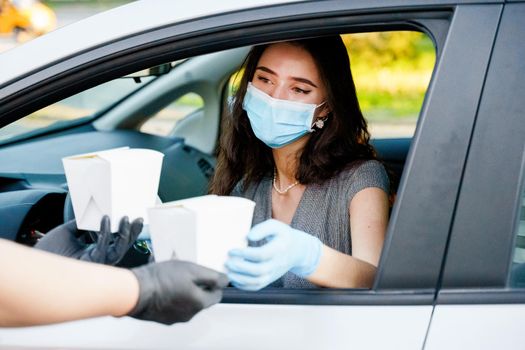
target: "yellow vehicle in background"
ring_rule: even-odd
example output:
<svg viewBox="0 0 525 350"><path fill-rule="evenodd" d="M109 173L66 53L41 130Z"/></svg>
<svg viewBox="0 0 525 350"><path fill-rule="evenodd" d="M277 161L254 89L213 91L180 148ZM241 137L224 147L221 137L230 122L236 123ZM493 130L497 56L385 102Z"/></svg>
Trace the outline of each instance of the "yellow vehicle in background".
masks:
<svg viewBox="0 0 525 350"><path fill-rule="evenodd" d="M56 16L52 9L39 1L35 0L0 0L0 35L15 35L16 40L20 42L26 41L40 35L48 32L56 28Z"/></svg>

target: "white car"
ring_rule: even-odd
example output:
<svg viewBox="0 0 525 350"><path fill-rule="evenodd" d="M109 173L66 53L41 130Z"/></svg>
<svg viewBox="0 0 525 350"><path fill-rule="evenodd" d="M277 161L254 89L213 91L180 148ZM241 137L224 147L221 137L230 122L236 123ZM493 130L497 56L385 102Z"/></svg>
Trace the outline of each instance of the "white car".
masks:
<svg viewBox="0 0 525 350"><path fill-rule="evenodd" d="M319 288L306 290L271 288L255 293L226 288L222 303L202 312L189 322L168 326L126 318L100 318L57 325L0 330L0 347L129 349L525 349L522 336L525 325L525 237L524 183L525 179L525 1L481 0L273 1L269 0L177 1L148 0L130 3L52 32L0 55L0 237L30 245L36 231L45 232L71 216L61 157L120 146L144 147L162 151L166 156L158 195L165 201L204 194L215 164L214 154L234 75L251 46L266 42L331 34L383 33L392 31L424 33L434 45L435 64L419 115L408 135L374 137L373 143L391 172L396 196L374 286L369 290ZM174 112L171 106L184 105Z"/></svg>

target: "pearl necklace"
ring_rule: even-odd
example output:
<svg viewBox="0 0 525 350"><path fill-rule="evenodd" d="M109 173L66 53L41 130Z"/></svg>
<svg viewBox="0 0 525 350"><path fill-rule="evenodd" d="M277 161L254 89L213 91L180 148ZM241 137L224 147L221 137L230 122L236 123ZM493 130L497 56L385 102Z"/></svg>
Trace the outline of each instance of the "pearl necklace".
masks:
<svg viewBox="0 0 525 350"><path fill-rule="evenodd" d="M278 194L283 195L287 193L288 191L299 183L300 182L296 181L287 187L283 190L279 189L276 184L276 180L277 174L275 168L274 170L273 183L273 187Z"/></svg>

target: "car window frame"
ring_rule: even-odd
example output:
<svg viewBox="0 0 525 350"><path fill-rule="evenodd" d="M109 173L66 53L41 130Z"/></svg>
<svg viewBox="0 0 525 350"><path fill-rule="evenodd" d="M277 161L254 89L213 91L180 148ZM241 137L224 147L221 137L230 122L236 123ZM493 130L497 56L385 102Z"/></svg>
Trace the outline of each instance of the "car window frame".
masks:
<svg viewBox="0 0 525 350"><path fill-rule="evenodd" d="M525 139L515 136L525 134L523 119L516 111L525 109L525 100L515 98L509 100L510 96L520 96L519 91L525 92L525 84L519 79L514 79L516 72L525 70L525 65L516 58L525 55L525 48L520 38L523 33L519 15L525 14L525 3L504 4L498 31L486 77L483 94L477 114L470 148L458 200L456 214L453 224L441 283L443 288L438 295L438 304L507 303L525 303L525 289L509 288L510 269L515 243L525 179ZM506 93L513 90L514 95ZM497 111L498 118L493 118Z"/></svg>
<svg viewBox="0 0 525 350"><path fill-rule="evenodd" d="M0 98L4 97L6 103L0 106L0 126L45 104L107 80L161 63L200 54L229 48L283 39L344 32L372 30L405 29L425 31L436 43L436 70L451 70L452 62L443 63L441 57L450 42L465 42L467 36L459 29L449 33L449 27L454 28L454 19L461 18L460 25L469 17L482 33L491 32L490 28L483 30L483 16L476 18L476 5L460 7L440 2L403 7L396 1L381 1L381 6L376 10L360 11L364 4L340 2L290 4L215 16L146 32L137 37L123 39L59 62L39 72L31 74L12 84L0 88ZM417 195L420 173L433 168L428 157L443 140L428 135L433 128L444 128L443 123L453 121L457 113L440 120L436 110L445 81L433 77L423 106L400 185L400 195L392 213L388 236L373 289L364 291L354 290L339 290L297 291L291 294L283 290L272 293L259 293L257 298L235 291L224 299L228 302L264 303L266 299L276 303L304 303L315 299L317 304L344 304L366 299L371 303L380 304L389 298L398 298L401 303L420 303L418 296L427 304L431 304L437 285L451 218L464 160L461 151L450 167L454 169L453 181L426 194L426 200L436 198L438 189L450 192L445 205L436 213L411 219L412 212L425 212L416 201L411 203L409 199ZM439 225L430 228L434 234L421 237L414 237L415 227L438 221ZM323 6L324 13L333 12L329 21L324 21L316 6ZM263 15L282 10L281 18L269 19ZM482 61L467 73L474 74L485 68ZM431 260L422 248L436 247ZM413 274L415 261L423 264L419 271ZM410 257L403 246L408 243L414 256ZM469 141L467 136L460 146L466 151ZM46 88L44 96L37 96L35 90ZM461 135L470 135L470 129L466 126ZM431 181L439 184L440 180L433 174ZM475 92L467 97L477 102ZM429 94L437 102L427 103ZM30 86L30 79L36 79L37 83ZM238 37L239 29L243 29L243 37ZM305 299L300 297L303 293L311 296ZM323 293L318 297L312 297L316 293ZM235 23L224 27L228 21ZM443 218L438 217L443 213L448 214ZM388 12L395 12L394 17Z"/></svg>

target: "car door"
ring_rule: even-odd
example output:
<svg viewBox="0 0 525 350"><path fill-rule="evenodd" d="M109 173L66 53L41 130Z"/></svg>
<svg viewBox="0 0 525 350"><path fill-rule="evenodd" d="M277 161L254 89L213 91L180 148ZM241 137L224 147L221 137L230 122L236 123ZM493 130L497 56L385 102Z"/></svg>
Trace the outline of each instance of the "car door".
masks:
<svg viewBox="0 0 525 350"><path fill-rule="evenodd" d="M525 217L524 206L525 136L525 85L523 78L525 71L525 51L523 18L525 11L525 3L505 4L480 103L452 229L442 281L425 349L494 349L524 349L522 337L525 318L525 297L523 269L523 240Z"/></svg>
<svg viewBox="0 0 525 350"><path fill-rule="evenodd" d="M389 225L387 236L375 282L372 290L338 289L292 290L272 289L251 293L227 288L222 303L198 315L190 322L169 327L130 319L102 318L59 325L0 331L0 345L23 345L112 348L170 348L174 347L231 349L308 348L345 349L353 347L418 349L423 346L432 315L433 307L450 228L453 219L472 130L502 6L494 2L464 5L446 1L385 1L375 3L335 1L297 3L226 13L143 32L140 36L124 38L64 60L1 88L0 120L4 124L60 98L118 76L164 62L233 47L314 35L381 30L420 30L431 36L436 46L436 64L406 162Z"/></svg>

